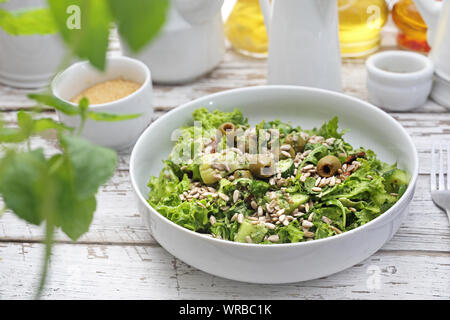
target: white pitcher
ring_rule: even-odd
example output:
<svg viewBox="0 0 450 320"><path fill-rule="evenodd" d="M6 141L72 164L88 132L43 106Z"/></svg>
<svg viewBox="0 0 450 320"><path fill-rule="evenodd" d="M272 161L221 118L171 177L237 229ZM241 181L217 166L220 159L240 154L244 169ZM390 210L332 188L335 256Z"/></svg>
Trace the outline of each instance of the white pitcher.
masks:
<svg viewBox="0 0 450 320"><path fill-rule="evenodd" d="M435 71L437 75L445 80L450 82L450 0L445 0L441 2L428 0L414 0L415 3L420 13L424 19L428 27L428 40L432 49L430 53L430 56L435 66Z"/></svg>
<svg viewBox="0 0 450 320"><path fill-rule="evenodd" d="M299 85L317 87L341 92L341 63L338 30L338 18L337 1L333 0L272 0L272 11L268 0L259 0L269 34L268 83L273 84Z"/></svg>
<svg viewBox="0 0 450 320"><path fill-rule="evenodd" d="M7 33L0 28L0 82L12 86L22 88L35 88L45 86L56 72L66 53L64 45L58 34L44 35L26 35L14 36ZM0 4L0 8L8 10L16 10L32 8L38 8L46 6L46 0L16 0Z"/></svg>
<svg viewBox="0 0 450 320"><path fill-rule="evenodd" d="M225 44L223 26L220 10L224 0L172 0L165 26L155 40L150 45L137 55L133 54L124 46L124 54L140 59L150 67L153 82L168 84L179 84L193 80L209 72L221 62L225 52Z"/></svg>
<svg viewBox="0 0 450 320"><path fill-rule="evenodd" d="M414 0L415 3L420 13L424 19L428 27L428 40L431 47L430 57L434 64L435 68L435 80L431 94L431 98L445 107L450 108L450 0L444 0L440 2L429 0Z"/></svg>

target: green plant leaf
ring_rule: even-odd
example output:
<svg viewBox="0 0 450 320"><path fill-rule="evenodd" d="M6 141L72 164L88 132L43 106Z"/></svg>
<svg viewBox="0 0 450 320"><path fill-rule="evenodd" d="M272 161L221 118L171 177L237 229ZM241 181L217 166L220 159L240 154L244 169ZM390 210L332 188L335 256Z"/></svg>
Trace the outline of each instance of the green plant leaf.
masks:
<svg viewBox="0 0 450 320"><path fill-rule="evenodd" d="M49 161L49 167L57 168L51 171L55 186L55 194L54 203L56 215L55 225L61 227L64 232L75 242L83 233L87 232L92 221L94 212L96 208L96 200L94 194L84 199L80 199L75 184L77 172L72 168L72 164L69 157L60 154L52 157Z"/></svg>
<svg viewBox="0 0 450 320"><path fill-rule="evenodd" d="M52 34L57 32L57 28L54 20L48 8L33 8L33 9L10 11L4 9L0 9L0 26L3 30L12 35L39 35Z"/></svg>
<svg viewBox="0 0 450 320"><path fill-rule="evenodd" d="M136 52L143 48L147 44L156 36L163 25L165 20L169 5L169 0L130 0L126 1L120 0L108 0L111 13L117 24L119 33L132 51Z"/></svg>
<svg viewBox="0 0 450 320"><path fill-rule="evenodd" d="M127 114L123 115L98 112L89 111L87 115L88 118L97 121L110 122L114 122L128 120L137 118L141 116L141 114Z"/></svg>
<svg viewBox="0 0 450 320"><path fill-rule="evenodd" d="M33 119L30 114L22 110L18 112L17 117L17 121L23 135L28 138L32 135L34 127L34 124Z"/></svg>
<svg viewBox="0 0 450 320"><path fill-rule="evenodd" d="M25 141L28 137L24 135L23 134L22 130L18 128L4 128L0 122L0 143L17 143Z"/></svg>
<svg viewBox="0 0 450 320"><path fill-rule="evenodd" d="M38 225L43 221L43 200L46 196L46 191L43 187L48 179L47 172L47 163L42 149L38 149L31 152L26 152L18 153L11 151L4 157L0 160L0 191L7 207L13 211L16 215L30 223Z"/></svg>
<svg viewBox="0 0 450 320"><path fill-rule="evenodd" d="M74 185L79 198L85 199L95 194L100 186L108 181L110 177L114 174L117 162L117 155L113 150L97 146L82 138L68 135L60 135L60 141L61 145L70 163L70 168L73 172L74 181Z"/></svg>
<svg viewBox="0 0 450 320"><path fill-rule="evenodd" d="M92 65L101 70L105 70L106 58L106 52L108 47L110 26L112 20L106 0L48 0L49 6L57 26L64 40L75 55L82 59L87 59ZM75 12L67 11L71 8L78 8Z"/></svg>
<svg viewBox="0 0 450 320"><path fill-rule="evenodd" d="M79 115L79 109L71 104L59 99L56 97L52 95L48 94L29 94L28 97L33 100L37 102L51 107L67 115Z"/></svg>
<svg viewBox="0 0 450 320"><path fill-rule="evenodd" d="M77 107L64 101L59 99L52 95L46 94L29 94L28 97L38 102L54 108L59 111L65 114L73 116L81 115L80 111L88 109L86 105L79 106ZM100 112L96 112L89 109L86 113L87 118L97 121L113 122L134 119L141 116L141 114L129 114L123 115ZM83 99L79 102L84 104L88 102Z"/></svg>
<svg viewBox="0 0 450 320"><path fill-rule="evenodd" d="M56 121L50 118L43 118L35 120L34 121L34 125L33 132L36 133L40 133L47 130L53 129L59 132L66 131L73 131L73 128L68 127L63 124Z"/></svg>

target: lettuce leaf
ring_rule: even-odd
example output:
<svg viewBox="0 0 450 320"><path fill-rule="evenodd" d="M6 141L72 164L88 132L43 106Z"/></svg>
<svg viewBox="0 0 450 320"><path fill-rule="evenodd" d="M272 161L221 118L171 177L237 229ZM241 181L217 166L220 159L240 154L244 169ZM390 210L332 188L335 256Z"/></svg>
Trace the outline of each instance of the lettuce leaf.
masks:
<svg viewBox="0 0 450 320"><path fill-rule="evenodd" d="M210 112L205 108L198 108L193 113L193 117L194 121L198 121L202 123L202 127L206 129L217 128L222 124L227 122L231 122L235 125L245 125L248 123L246 118L245 118L240 110L236 109L231 112L224 112L217 110Z"/></svg>

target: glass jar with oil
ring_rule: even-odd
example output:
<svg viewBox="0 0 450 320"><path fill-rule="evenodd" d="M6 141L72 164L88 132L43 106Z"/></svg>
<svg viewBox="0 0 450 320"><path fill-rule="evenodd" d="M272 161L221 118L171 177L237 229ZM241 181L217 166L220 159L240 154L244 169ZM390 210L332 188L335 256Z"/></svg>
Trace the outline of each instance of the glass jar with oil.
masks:
<svg viewBox="0 0 450 320"><path fill-rule="evenodd" d="M263 17L258 0L237 0L225 24L225 33L234 50L244 55L259 58L263 58L267 56L268 46L268 39Z"/></svg>
<svg viewBox="0 0 450 320"><path fill-rule="evenodd" d="M399 0L394 6L392 12L393 20L399 30L397 38L397 42L400 48L426 53L430 51L430 48L427 41L427 26L421 16L412 0Z"/></svg>
<svg viewBox="0 0 450 320"><path fill-rule="evenodd" d="M339 33L342 58L358 58L367 56L375 52L379 49L381 41L380 32L387 20L389 12L388 7L385 0L338 0L339 20Z"/></svg>

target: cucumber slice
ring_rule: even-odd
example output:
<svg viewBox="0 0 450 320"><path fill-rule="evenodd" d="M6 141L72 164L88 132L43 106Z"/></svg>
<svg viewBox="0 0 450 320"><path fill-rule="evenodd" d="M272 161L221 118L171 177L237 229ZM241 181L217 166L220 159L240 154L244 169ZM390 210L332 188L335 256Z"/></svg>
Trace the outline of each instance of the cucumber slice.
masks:
<svg viewBox="0 0 450 320"><path fill-rule="evenodd" d="M283 178L286 178L292 175L295 169L294 163L293 159L289 159L291 158L287 159L281 160L278 162L278 167L280 172L281 172Z"/></svg>
<svg viewBox="0 0 450 320"><path fill-rule="evenodd" d="M409 178L408 174L404 171L400 169L395 169L387 172L383 175L384 179L385 179L384 183L386 191L391 193L393 192L397 194L399 190L401 185L406 185L408 184L410 179Z"/></svg>
<svg viewBox="0 0 450 320"><path fill-rule="evenodd" d="M268 229L263 225L259 225L261 224L255 225L251 224L247 221L244 221L240 226L238 232L235 237L234 241L241 242L247 242L246 238L248 235L252 239L253 243L259 243L263 241L265 235L268 231Z"/></svg>
<svg viewBox="0 0 450 320"><path fill-rule="evenodd" d="M300 206L300 205L305 203L309 200L309 196L304 194L298 193L292 193L294 194L290 194L290 196L293 201L293 202L289 204L289 209L288 213L290 213Z"/></svg>

